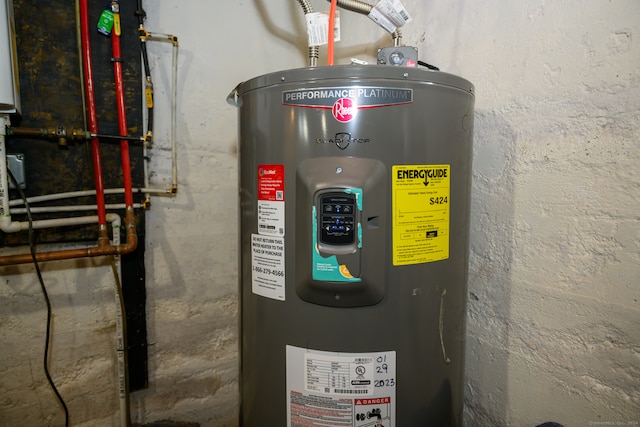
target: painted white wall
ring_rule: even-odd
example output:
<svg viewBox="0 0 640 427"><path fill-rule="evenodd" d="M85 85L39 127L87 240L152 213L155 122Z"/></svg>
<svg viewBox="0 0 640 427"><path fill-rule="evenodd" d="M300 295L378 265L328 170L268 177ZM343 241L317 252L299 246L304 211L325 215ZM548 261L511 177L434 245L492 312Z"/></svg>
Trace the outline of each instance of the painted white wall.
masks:
<svg viewBox="0 0 640 427"><path fill-rule="evenodd" d="M534 426L549 419L572 426L640 423L640 221L637 198L640 185L640 3L636 0L491 2L404 0L415 20L403 29L405 44L419 46L421 59L472 81L476 87L476 113L471 262L469 297L466 425L471 426ZM232 426L237 412L237 113L224 99L237 83L264 73L307 65L302 12L295 0L219 2L153 0L145 3L148 31L176 34L180 42L178 111L179 191L175 198L154 198L147 224L147 279L150 388L132 394L132 420L142 423L164 419L199 422L204 426ZM55 316L50 369L72 413L72 426L118 426L113 281L109 264L99 259L42 264L43 274L50 293ZM0 268L0 426L61 425L62 414L42 375L45 307L31 266ZM163 186L170 172L168 110L171 46L153 43L150 47L156 90L156 145L151 154L152 184ZM377 48L389 44L389 37L363 17L345 12L336 63L346 63L352 55L372 61ZM326 1L312 0L315 10L328 9Z"/></svg>

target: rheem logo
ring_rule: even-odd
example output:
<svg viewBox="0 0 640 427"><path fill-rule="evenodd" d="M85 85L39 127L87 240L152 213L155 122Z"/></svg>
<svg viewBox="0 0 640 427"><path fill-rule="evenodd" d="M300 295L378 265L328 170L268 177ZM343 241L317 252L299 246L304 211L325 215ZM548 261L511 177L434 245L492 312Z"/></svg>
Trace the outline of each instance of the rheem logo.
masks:
<svg viewBox="0 0 640 427"><path fill-rule="evenodd" d="M357 112L357 107L351 98L340 98L333 104L332 111L334 118L340 122L345 123L350 121L354 119Z"/></svg>

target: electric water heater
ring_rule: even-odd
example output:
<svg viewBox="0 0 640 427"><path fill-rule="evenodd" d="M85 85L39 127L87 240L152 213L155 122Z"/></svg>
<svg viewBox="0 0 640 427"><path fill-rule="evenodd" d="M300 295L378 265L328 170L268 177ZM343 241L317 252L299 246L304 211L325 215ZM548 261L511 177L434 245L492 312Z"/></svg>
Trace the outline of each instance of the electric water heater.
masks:
<svg viewBox="0 0 640 427"><path fill-rule="evenodd" d="M239 110L240 222L240 291L241 341L240 350L241 426L246 427L282 426L401 427L461 426L463 389L474 91L472 83L451 74L419 68L367 65L349 65L295 69L269 74L239 84L228 98Z"/></svg>

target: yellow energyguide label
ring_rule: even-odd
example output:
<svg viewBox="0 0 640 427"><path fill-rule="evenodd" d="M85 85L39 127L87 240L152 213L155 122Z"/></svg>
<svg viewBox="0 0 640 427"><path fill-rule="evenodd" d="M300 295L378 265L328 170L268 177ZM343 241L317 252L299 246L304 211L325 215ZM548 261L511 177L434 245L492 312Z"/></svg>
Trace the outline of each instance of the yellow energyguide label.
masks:
<svg viewBox="0 0 640 427"><path fill-rule="evenodd" d="M392 228L393 266L418 264L443 260L449 258L450 220L450 178L451 174L450 165L398 165L392 167Z"/></svg>

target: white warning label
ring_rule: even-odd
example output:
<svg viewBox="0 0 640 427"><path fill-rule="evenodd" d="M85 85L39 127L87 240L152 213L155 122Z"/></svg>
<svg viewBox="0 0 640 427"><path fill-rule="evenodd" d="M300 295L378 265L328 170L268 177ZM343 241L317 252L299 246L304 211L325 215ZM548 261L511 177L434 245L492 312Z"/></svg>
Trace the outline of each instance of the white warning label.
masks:
<svg viewBox="0 0 640 427"><path fill-rule="evenodd" d="M252 234L252 292L265 297L285 301L285 265L284 238L278 237L265 236L257 234Z"/></svg>
<svg viewBox="0 0 640 427"><path fill-rule="evenodd" d="M396 352L352 353L326 352L291 346L286 346L288 416L287 427L395 427Z"/></svg>

